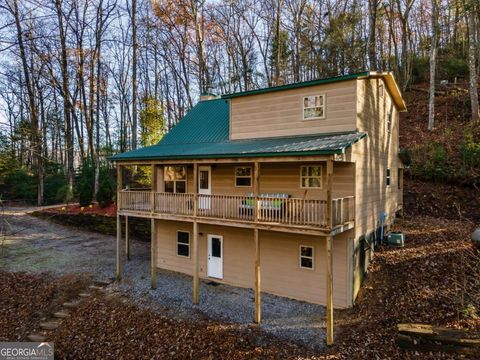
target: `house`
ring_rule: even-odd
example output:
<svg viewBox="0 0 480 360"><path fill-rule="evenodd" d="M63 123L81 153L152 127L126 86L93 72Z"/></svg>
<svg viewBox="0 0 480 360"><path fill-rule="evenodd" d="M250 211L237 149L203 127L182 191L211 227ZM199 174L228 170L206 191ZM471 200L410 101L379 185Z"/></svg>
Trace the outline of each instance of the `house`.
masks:
<svg viewBox="0 0 480 360"><path fill-rule="evenodd" d="M384 72L363 72L350 75L236 93L219 97L207 95L156 145L113 156L118 171L117 258L117 278L121 276L120 248L121 234L120 216L150 218L152 226L152 287L156 286L156 269L160 268L181 272L193 276L192 300L198 302L199 277L237 286L254 288L255 293L254 321L261 322L260 291L310 302L327 305L328 341L332 342L332 325L333 309L353 306L375 240L391 224L402 205L402 163L399 157L399 112L406 111L406 106L392 74ZM122 187L121 168L127 165L150 165L152 169L152 189L147 191L126 190Z"/></svg>

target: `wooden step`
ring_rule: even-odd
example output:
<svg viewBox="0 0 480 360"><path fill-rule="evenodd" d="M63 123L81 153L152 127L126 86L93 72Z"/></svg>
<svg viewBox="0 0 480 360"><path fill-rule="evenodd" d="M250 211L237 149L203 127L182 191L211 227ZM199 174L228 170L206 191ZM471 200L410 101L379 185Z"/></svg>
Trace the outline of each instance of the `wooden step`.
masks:
<svg viewBox="0 0 480 360"><path fill-rule="evenodd" d="M70 317L70 314L68 312L64 311L59 311L55 313L54 312L54 317L62 319Z"/></svg>
<svg viewBox="0 0 480 360"><path fill-rule="evenodd" d="M55 321L50 321L46 322L41 322L39 327L45 330L53 330L57 328L59 324Z"/></svg>
<svg viewBox="0 0 480 360"><path fill-rule="evenodd" d="M480 350L480 332L471 331L462 329L456 329L434 326L426 324L416 324L409 323L405 324L398 324L397 329L398 329L397 344L402 348L406 350L431 351L438 351L460 353L467 354L478 353Z"/></svg>
<svg viewBox="0 0 480 360"><path fill-rule="evenodd" d="M104 291L105 289L103 287L94 285L90 285L88 288L93 291Z"/></svg>
<svg viewBox="0 0 480 360"><path fill-rule="evenodd" d="M26 337L32 342L45 342L46 337L42 335L38 334L31 334Z"/></svg>
<svg viewBox="0 0 480 360"><path fill-rule="evenodd" d="M63 307L71 309L78 307L80 304L80 302L65 302L64 304L63 302Z"/></svg>
<svg viewBox="0 0 480 360"><path fill-rule="evenodd" d="M112 282L113 281L105 280L98 280L94 281L94 284L98 286L102 286L102 287L110 285Z"/></svg>

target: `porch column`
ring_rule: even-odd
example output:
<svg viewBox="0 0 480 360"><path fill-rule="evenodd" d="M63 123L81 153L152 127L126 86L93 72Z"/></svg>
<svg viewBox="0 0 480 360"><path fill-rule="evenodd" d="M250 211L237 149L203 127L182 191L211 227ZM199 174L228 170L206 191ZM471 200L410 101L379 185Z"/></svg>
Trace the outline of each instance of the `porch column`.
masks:
<svg viewBox="0 0 480 360"><path fill-rule="evenodd" d="M254 243L255 247L254 270L254 283L255 303L255 307L254 322L258 324L261 322L261 291L260 260L259 230L256 226L254 229ZM255 197L254 222L257 223L259 218L259 208L258 204L260 179L260 166L259 162L254 162L254 170L253 185Z"/></svg>
<svg viewBox="0 0 480 360"><path fill-rule="evenodd" d="M333 336L333 270L332 247L333 237L329 235L326 238L326 264L327 268L326 275L326 289L327 297L326 301L327 309L327 345L332 345L334 341ZM333 214L332 211L333 207L332 198L333 176L333 160L329 159L327 162L327 224L329 231L331 231L333 222L332 218Z"/></svg>
<svg viewBox="0 0 480 360"><path fill-rule="evenodd" d="M151 167L152 174L151 179L151 188L152 186L151 195L151 288L156 290L157 286L157 240L156 231L155 220L153 216L155 208L155 193L157 184L156 173L156 166L152 164Z"/></svg>
<svg viewBox="0 0 480 360"><path fill-rule="evenodd" d="M196 220L198 205L198 167L197 163L193 163L194 172L193 181L194 185L193 188L194 190L193 213L195 220L193 223L193 241L192 245L193 267L193 304L199 304L199 266L198 243L198 224Z"/></svg>
<svg viewBox="0 0 480 360"><path fill-rule="evenodd" d="M116 281L121 281L121 242L122 232L121 221L119 213L121 209L121 200L120 193L122 189L122 166L117 163L117 204L116 227L116 271L115 273Z"/></svg>
<svg viewBox="0 0 480 360"><path fill-rule="evenodd" d="M129 220L128 216L125 216L125 252L127 261L131 260L130 259L130 252L129 233Z"/></svg>
<svg viewBox="0 0 480 360"><path fill-rule="evenodd" d="M261 288L260 283L260 252L259 235L259 231L257 227L254 230L255 254L255 260L254 264L255 270L255 316L254 320L258 325L261 321L261 297L260 292Z"/></svg>

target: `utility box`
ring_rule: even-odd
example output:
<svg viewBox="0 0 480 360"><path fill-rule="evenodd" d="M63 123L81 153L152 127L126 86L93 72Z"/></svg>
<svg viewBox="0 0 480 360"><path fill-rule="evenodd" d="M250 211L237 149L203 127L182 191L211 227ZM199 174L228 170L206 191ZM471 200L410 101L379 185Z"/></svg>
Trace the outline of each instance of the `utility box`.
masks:
<svg viewBox="0 0 480 360"><path fill-rule="evenodd" d="M405 237L403 233L397 232L392 232L388 235L387 240L387 242L389 246L405 247L404 246Z"/></svg>

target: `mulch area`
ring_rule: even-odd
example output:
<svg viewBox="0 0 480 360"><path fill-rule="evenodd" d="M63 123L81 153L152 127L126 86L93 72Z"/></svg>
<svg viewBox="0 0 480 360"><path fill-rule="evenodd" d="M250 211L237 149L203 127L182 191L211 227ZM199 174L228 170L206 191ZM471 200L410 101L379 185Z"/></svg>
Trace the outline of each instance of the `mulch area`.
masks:
<svg viewBox="0 0 480 360"><path fill-rule="evenodd" d="M43 210L44 213L51 214L93 214L103 216L112 217L116 217L116 205L112 204L107 207L103 208L98 205L99 204L94 204L86 206L81 206L78 204L73 204L69 205L49 208Z"/></svg>
<svg viewBox="0 0 480 360"><path fill-rule="evenodd" d="M39 274L13 273L0 270L0 341L26 341L26 336L30 334L33 329L37 327L43 318L58 310L63 303L71 298L72 294L76 294L88 284L88 277L84 276L70 275L66 275L59 278L54 278L46 274Z"/></svg>
<svg viewBox="0 0 480 360"><path fill-rule="evenodd" d="M472 317L467 317L464 311L469 300L480 303L480 287L477 282L480 277L480 253L468 239L474 226L469 222L430 217L416 217L397 221L395 228L404 232L406 236L406 246L402 248L382 248L377 251L369 268L369 272L353 308L336 312L337 330L337 343L332 351L335 356L357 359L392 358L397 359L420 358L415 352L404 352L396 346L396 324L404 322L422 323L460 328L480 329L480 321L474 313ZM421 359L458 358L458 355L435 353L421 353ZM465 303L461 305L462 295L460 288L464 279L466 283Z"/></svg>

